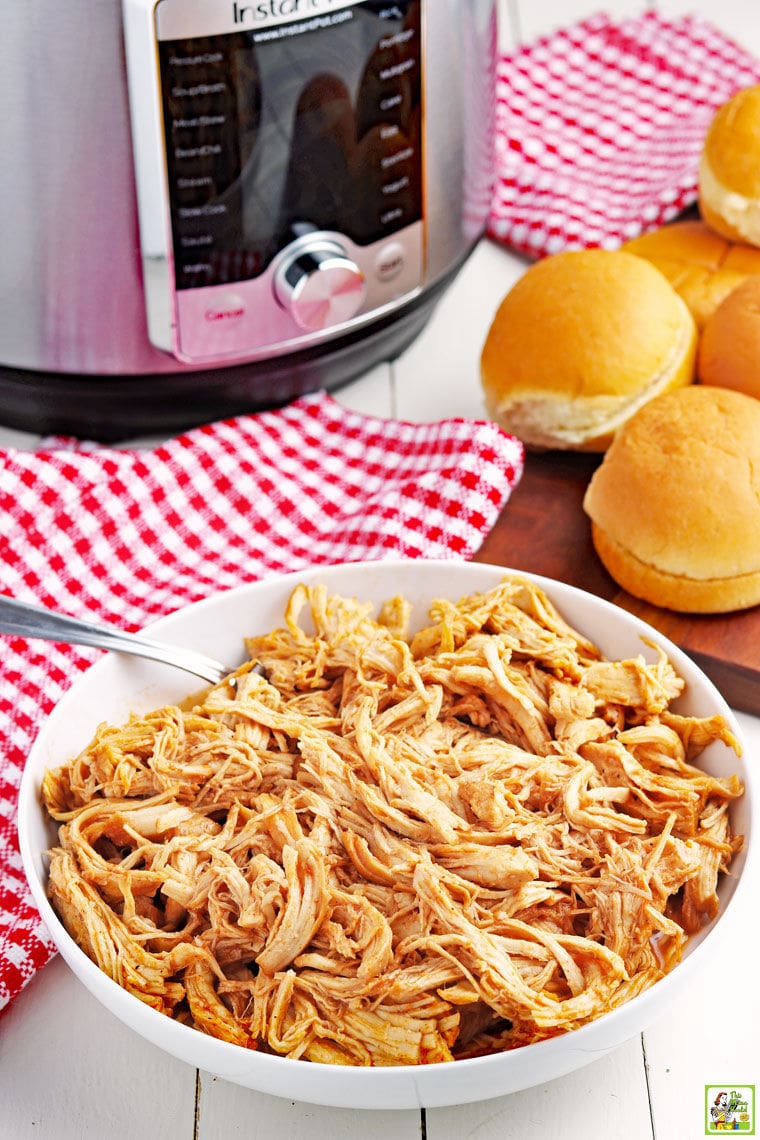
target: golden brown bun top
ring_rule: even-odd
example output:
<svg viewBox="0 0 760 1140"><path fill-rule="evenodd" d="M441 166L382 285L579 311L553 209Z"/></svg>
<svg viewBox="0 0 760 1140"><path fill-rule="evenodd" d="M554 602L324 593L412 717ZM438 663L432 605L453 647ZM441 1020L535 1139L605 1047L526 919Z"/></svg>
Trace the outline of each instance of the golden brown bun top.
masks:
<svg viewBox="0 0 760 1140"><path fill-rule="evenodd" d="M706 384L735 389L760 400L760 275L748 278L727 296L706 323L699 347L698 360L699 378Z"/></svg>
<svg viewBox="0 0 760 1140"><path fill-rule="evenodd" d="M665 272L664 266L699 267L709 270L731 269L746 275L760 274L760 249L755 246L731 240L720 235L701 219L690 219L666 224L625 243L621 248L651 261ZM665 273L670 280L670 272Z"/></svg>
<svg viewBox="0 0 760 1140"><path fill-rule="evenodd" d="M668 573L694 579L723 578L760 571L760 400L722 388L693 385L658 397L646 404L619 431L587 488L583 508L597 526L642 562Z"/></svg>
<svg viewBox="0 0 760 1140"><path fill-rule="evenodd" d="M703 150L703 156L709 164L712 174L728 189L751 199L760 197L760 84L740 90L718 110L708 129Z"/></svg>
<svg viewBox="0 0 760 1140"><path fill-rule="evenodd" d="M504 392L557 392L564 396L633 395L645 388L672 357L674 346L683 338L685 322L694 327L685 306L662 274L650 262L626 252L595 249L560 253L533 264L508 293L497 310L485 342L481 359L481 375L487 398L495 403Z"/></svg>
<svg viewBox="0 0 760 1140"><path fill-rule="evenodd" d="M688 219L661 226L624 243L622 249L646 258L656 264L662 262L695 265L714 270L721 266L732 243L715 232L700 219ZM756 250L758 269L760 273L760 251Z"/></svg>
<svg viewBox="0 0 760 1140"><path fill-rule="evenodd" d="M662 272L690 309L699 328L703 327L724 299L750 275L760 274L760 248L730 240L720 235L703 221L695 219L670 223L625 243L622 248L650 261Z"/></svg>

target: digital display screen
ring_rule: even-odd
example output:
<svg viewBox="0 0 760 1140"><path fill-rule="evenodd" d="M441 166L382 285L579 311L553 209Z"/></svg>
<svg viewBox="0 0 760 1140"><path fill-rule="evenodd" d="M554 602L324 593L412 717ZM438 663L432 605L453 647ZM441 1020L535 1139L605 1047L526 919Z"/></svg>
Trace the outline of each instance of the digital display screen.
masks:
<svg viewBox="0 0 760 1140"><path fill-rule="evenodd" d="M422 218L420 0L403 0L395 4L365 0L318 20L300 20L216 36L159 42L159 52L176 283L178 289L222 284L260 276L280 250L307 228L338 231L359 245L370 245Z"/></svg>

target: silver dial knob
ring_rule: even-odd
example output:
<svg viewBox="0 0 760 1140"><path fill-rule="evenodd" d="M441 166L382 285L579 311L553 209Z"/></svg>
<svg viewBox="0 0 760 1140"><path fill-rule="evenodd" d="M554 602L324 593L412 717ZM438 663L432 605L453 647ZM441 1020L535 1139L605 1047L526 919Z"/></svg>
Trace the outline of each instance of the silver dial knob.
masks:
<svg viewBox="0 0 760 1140"><path fill-rule="evenodd" d="M274 290L279 304L289 312L298 326L306 331L319 331L339 325L354 316L360 308L365 296L365 280L361 271L339 244L327 238L310 237L306 240L298 240L289 248L275 275Z"/></svg>

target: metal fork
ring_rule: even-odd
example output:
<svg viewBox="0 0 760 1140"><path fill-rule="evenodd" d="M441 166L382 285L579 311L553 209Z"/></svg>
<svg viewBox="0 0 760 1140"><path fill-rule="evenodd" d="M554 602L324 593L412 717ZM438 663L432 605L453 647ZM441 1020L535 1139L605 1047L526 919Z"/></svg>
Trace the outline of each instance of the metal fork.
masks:
<svg viewBox="0 0 760 1140"><path fill-rule="evenodd" d="M138 635L79 619L5 596L0 595L0 633L14 635L28 639L40 639L62 643L91 646L144 657L182 669L212 684L218 684L232 672L231 668L198 652L177 646L169 645Z"/></svg>

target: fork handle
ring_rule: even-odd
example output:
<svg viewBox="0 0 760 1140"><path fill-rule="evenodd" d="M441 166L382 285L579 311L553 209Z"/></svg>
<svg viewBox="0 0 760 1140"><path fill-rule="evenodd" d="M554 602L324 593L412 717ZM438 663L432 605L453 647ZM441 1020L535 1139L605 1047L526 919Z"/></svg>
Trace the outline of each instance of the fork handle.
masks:
<svg viewBox="0 0 760 1140"><path fill-rule="evenodd" d="M82 620L0 594L0 632L29 639L41 639L60 643L85 645L144 657L183 669L211 683L219 683L230 670L218 662L192 650L160 643L145 637Z"/></svg>

